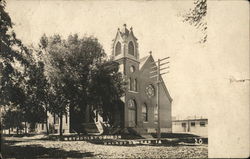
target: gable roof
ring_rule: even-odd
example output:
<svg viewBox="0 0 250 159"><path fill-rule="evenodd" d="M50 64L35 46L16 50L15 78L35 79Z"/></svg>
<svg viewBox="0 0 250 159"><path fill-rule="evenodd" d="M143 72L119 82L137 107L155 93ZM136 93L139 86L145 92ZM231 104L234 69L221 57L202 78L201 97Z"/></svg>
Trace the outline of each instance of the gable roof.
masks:
<svg viewBox="0 0 250 159"><path fill-rule="evenodd" d="M140 64L139 70L140 69L143 67L147 60L150 56L149 54L148 56L146 56L142 58L139 60Z"/></svg>
<svg viewBox="0 0 250 159"><path fill-rule="evenodd" d="M141 71L144 65L145 65L148 60L149 62L149 59L151 59L151 63L155 61L156 60L154 60L152 55L147 55L149 56L146 56L142 58L138 61L140 61L140 67L139 67ZM161 84L170 102L172 102L173 99L171 97L167 88L163 79L161 75L160 76L160 80L162 81Z"/></svg>
<svg viewBox="0 0 250 159"><path fill-rule="evenodd" d="M162 77L163 76L160 76L161 82L162 80L161 85L162 85L165 92L170 102L174 101L173 100L170 95L168 90Z"/></svg>

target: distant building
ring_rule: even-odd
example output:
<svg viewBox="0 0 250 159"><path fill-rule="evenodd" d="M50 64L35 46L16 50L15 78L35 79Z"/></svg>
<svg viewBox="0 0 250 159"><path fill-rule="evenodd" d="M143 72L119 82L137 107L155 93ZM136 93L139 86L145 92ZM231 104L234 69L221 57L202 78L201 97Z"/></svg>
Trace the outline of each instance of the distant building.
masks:
<svg viewBox="0 0 250 159"><path fill-rule="evenodd" d="M33 125L30 123L28 123L22 122L23 128L19 130L17 130L18 129L14 127L9 129L4 129L3 132L5 134L17 134L17 131L19 131L20 134L27 133L32 133L43 134L47 132L46 125L46 123L36 123ZM59 134L60 130L59 125L60 121L58 116L57 115L53 115L49 113L48 114L48 125L49 133L52 134ZM70 128L69 117L68 115L64 115L63 117L63 121L62 130L64 134L66 134L70 132L69 130ZM26 123L26 127L25 125Z"/></svg>
<svg viewBox="0 0 250 159"><path fill-rule="evenodd" d="M59 126L60 122L59 117L57 115L53 115L50 113L48 113L48 123L49 133L55 134L59 134L60 130ZM63 115L63 120L62 118L63 123L62 128L63 133L69 133L70 124L69 121L69 115ZM37 133L46 133L47 131L46 127L46 123L38 123L36 124L35 125L35 130L33 130Z"/></svg>
<svg viewBox="0 0 250 159"><path fill-rule="evenodd" d="M193 118L195 119L176 120L173 120L172 123L172 129L173 133L189 133L194 134L200 136L207 137L208 135L208 119L202 119L204 118L197 119Z"/></svg>

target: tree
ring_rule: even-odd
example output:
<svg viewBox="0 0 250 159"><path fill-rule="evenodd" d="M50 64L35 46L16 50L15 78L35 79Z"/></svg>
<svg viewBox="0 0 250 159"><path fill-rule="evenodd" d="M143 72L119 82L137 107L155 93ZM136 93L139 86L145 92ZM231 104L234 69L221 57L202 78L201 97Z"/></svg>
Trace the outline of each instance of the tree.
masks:
<svg viewBox="0 0 250 159"><path fill-rule="evenodd" d="M62 135L62 117L69 109L75 109L85 110L87 106L92 106L94 109L108 110L112 109L107 109L110 104L114 104L123 93L122 80L121 75L118 71L118 64L110 61L106 60L106 55L102 47L96 38L92 37L87 37L79 38L77 34L73 35L69 35L67 39L62 39L60 35L55 35L49 38L41 37L40 47L49 55L47 68L49 80L51 84L51 93L50 97L53 98L52 102L49 107L50 112L57 114L60 118L60 135Z"/></svg>
<svg viewBox="0 0 250 159"><path fill-rule="evenodd" d="M15 33L12 29L13 24L9 15L5 10L6 3L5 0L1 0L0 3L0 16L1 14L0 23L0 44L1 48L0 57L0 106L6 106L10 107L14 106L16 108L8 112L16 117L12 119L18 123L14 123L18 129L22 127L20 124L21 120L25 120L22 116L27 116L27 112L25 115L22 111L23 111L22 107L25 106L26 101L26 86L27 86L24 72L30 65L29 61L26 59L30 56L28 48L22 44L21 40L17 39Z"/></svg>
<svg viewBox="0 0 250 159"><path fill-rule="evenodd" d="M198 41L201 43L205 43L207 40L207 23L205 19L207 12L207 0L194 0L195 7L187 13L183 15L184 19L184 22L188 22L189 24L194 26L199 30L201 31L202 35L201 39Z"/></svg>
<svg viewBox="0 0 250 159"><path fill-rule="evenodd" d="M14 122L13 124L14 119L13 121L14 117L12 112L9 108L9 110L7 110L4 112L2 112L3 124L3 129L9 129L9 133L10 135L10 130L13 126L14 128Z"/></svg>
<svg viewBox="0 0 250 159"><path fill-rule="evenodd" d="M40 62L35 62L31 63L29 68L26 69L26 74L27 76L25 90L25 103L20 106L22 110L24 113L25 121L33 124L38 123L42 123L46 122L47 124L47 119L46 106L48 103L48 93L49 85L44 73L44 66L43 62L39 61ZM47 132L48 134L48 130L47 128Z"/></svg>
<svg viewBox="0 0 250 159"><path fill-rule="evenodd" d="M16 128L16 133L19 134L19 130L22 130L23 129L23 125L22 123L23 119L23 115L22 111L19 111L21 110L15 107L11 106L3 113L3 128L8 129L9 129L9 133L10 133L10 129L12 128Z"/></svg>
<svg viewBox="0 0 250 159"><path fill-rule="evenodd" d="M123 79L122 74L118 71L119 69L119 64L111 60L108 60L101 63L96 64L96 68L92 70L92 76L91 80L89 84L89 101L91 105L93 105L96 109L101 111L102 117L104 117L104 119L110 119L111 123L112 121L113 116L112 115L114 110L117 106L120 101L120 97L123 96L126 84L124 80Z"/></svg>
<svg viewBox="0 0 250 159"><path fill-rule="evenodd" d="M67 49L64 45L64 44L59 35L55 35L52 37L50 37L49 41L47 41L47 37L45 35L41 38L40 43L40 48L43 49L45 54L48 53L49 55L49 64L48 62L46 66L47 68L47 73L50 85L50 87L47 91L47 93L49 93L48 99L49 103L47 109L49 111L53 114L55 114L59 116L60 120L60 135L62 135L62 127L63 127L62 123L63 115L68 112L67 111L68 100L66 97L67 92L67 88L65 86L65 67L64 57L67 55Z"/></svg>
<svg viewBox="0 0 250 159"><path fill-rule="evenodd" d="M23 121L32 123L43 122L47 117L46 110L48 103L48 95L47 91L49 88L49 84L45 75L44 65L44 61L38 58L40 53L39 51L31 47L24 46L20 40L16 38L16 33L11 29L13 24L9 15L5 10L6 2L1 0L0 5L0 14L1 12L0 27L1 30L0 35L0 43L1 47L0 58L0 105L14 105L19 112L22 112Z"/></svg>
<svg viewBox="0 0 250 159"><path fill-rule="evenodd" d="M0 16L1 14L0 23L0 44L1 48L0 57L0 105L9 105L10 102L16 103L20 102L20 96L17 94L21 91L15 86L18 86L18 82L17 82L22 75L21 76L20 68L17 68L17 67L16 63L20 63L22 66L27 67L28 63L24 56L28 54L28 49L23 45L21 41L16 38L16 34L15 33L12 29L12 24L13 26L11 19L9 15L5 10L6 3L5 0L1 1L0 2Z"/></svg>
<svg viewBox="0 0 250 159"><path fill-rule="evenodd" d="M23 66L28 66L28 64L23 55L27 54L27 48L23 45L21 41L16 38L16 34L15 33L12 29L13 24L9 15L5 10L6 3L5 0L1 0L0 3L0 43L1 50L0 51L0 107L6 106L10 106L12 102L12 104L18 105L18 104L23 102L23 93L21 89L20 90L20 86L19 82L20 82L22 76L22 72L16 67L17 62ZM1 127L2 125L2 121L0 121ZM17 121L19 120L14 120Z"/></svg>

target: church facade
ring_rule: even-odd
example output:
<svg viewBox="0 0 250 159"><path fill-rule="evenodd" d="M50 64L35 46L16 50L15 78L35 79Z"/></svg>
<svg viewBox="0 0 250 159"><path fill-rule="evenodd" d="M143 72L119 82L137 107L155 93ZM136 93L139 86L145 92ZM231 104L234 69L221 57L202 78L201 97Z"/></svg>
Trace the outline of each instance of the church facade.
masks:
<svg viewBox="0 0 250 159"><path fill-rule="evenodd" d="M123 127L136 129L139 133L148 132L156 132L158 125L158 112L156 92L157 90L156 82L156 78L150 78L153 64L155 62L151 53L147 57L140 58L137 39L134 34L132 27L128 30L125 23L121 30L119 27L112 45L113 49L112 54L114 61L118 62L120 67L120 71L123 75L128 84L127 89L124 96L121 100L122 100L124 105L119 109L123 109L121 117L121 122ZM172 132L171 109L172 98L170 96L166 86L164 82L161 82L159 88L159 94L160 116L160 122L161 132L165 132L168 133Z"/></svg>

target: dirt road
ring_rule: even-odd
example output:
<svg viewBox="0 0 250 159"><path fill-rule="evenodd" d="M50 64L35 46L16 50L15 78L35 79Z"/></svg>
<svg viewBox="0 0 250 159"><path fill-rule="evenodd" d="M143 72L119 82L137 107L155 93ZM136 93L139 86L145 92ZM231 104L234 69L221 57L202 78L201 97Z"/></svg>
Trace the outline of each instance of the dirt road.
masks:
<svg viewBox="0 0 250 159"><path fill-rule="evenodd" d="M81 158L85 157L98 158L208 158L208 146L206 145L189 146L185 145L171 146L151 146L147 145L143 146L122 146L100 145L94 144L84 141L50 141L34 139L9 137L5 139L5 143L2 147L2 153L4 158L59 158Z"/></svg>

